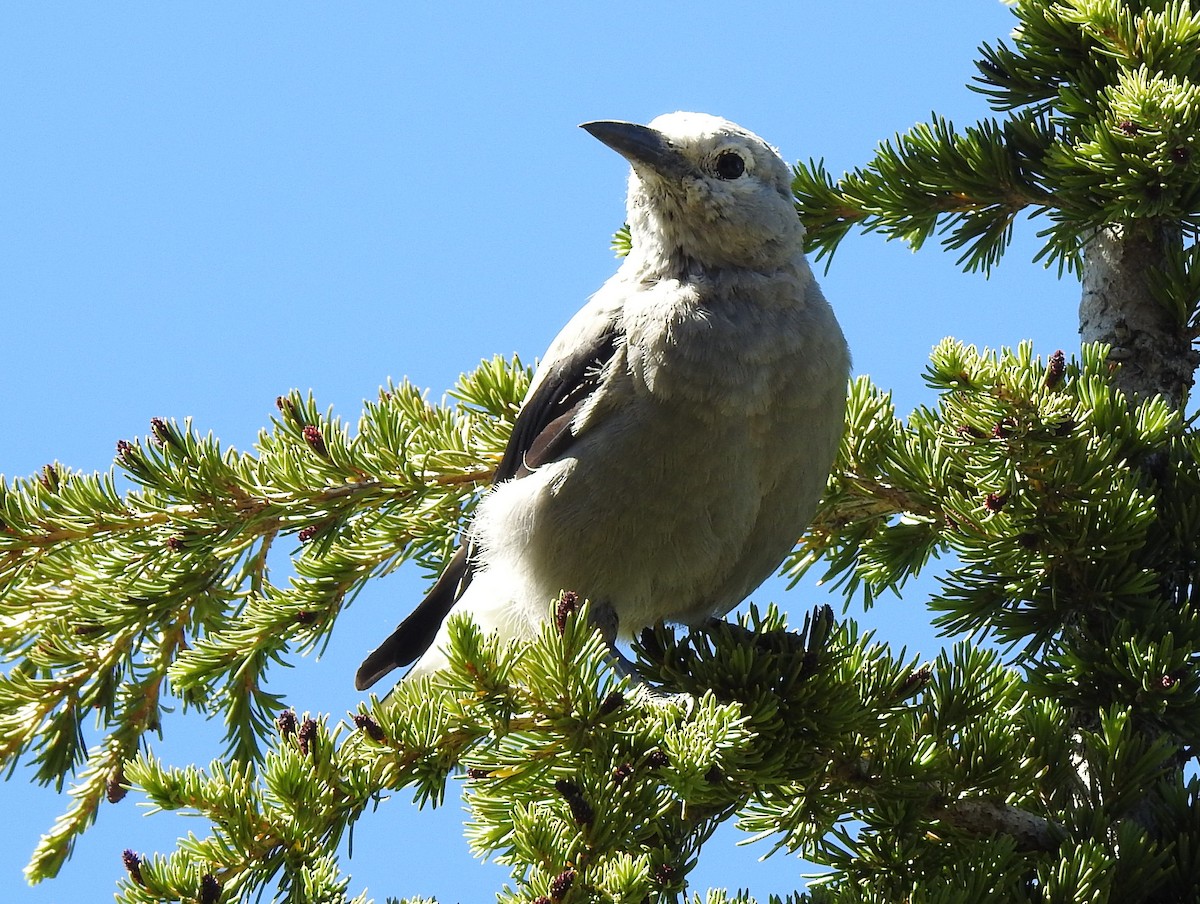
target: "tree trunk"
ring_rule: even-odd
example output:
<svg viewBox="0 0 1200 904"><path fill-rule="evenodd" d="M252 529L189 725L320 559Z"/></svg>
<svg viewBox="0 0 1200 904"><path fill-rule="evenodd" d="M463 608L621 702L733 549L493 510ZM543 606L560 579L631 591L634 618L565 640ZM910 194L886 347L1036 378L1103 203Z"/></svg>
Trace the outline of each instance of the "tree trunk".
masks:
<svg viewBox="0 0 1200 904"><path fill-rule="evenodd" d="M1188 325L1155 291L1155 275L1165 273L1172 250L1182 245L1182 234L1177 224L1138 224L1104 227L1086 244L1079 317L1081 339L1085 342L1104 342L1111 346L1109 361L1118 365L1113 380L1133 404L1159 394L1176 410L1184 409L1200 358L1189 334ZM1151 793L1135 808L1131 817L1154 837L1158 837L1161 803ZM1084 787L1093 787L1086 763L1081 756L1075 761Z"/></svg>
<svg viewBox="0 0 1200 904"><path fill-rule="evenodd" d="M1185 323L1181 323L1169 306L1154 295L1153 276L1164 269L1171 246L1180 242L1178 227L1140 225L1134 226L1111 226L1101 229L1085 248L1081 303L1079 309L1080 331L1083 342L1105 342L1112 347L1109 359L1120 366L1115 376L1116 384L1135 402L1159 393L1177 410L1184 406L1200 358L1194 350Z"/></svg>

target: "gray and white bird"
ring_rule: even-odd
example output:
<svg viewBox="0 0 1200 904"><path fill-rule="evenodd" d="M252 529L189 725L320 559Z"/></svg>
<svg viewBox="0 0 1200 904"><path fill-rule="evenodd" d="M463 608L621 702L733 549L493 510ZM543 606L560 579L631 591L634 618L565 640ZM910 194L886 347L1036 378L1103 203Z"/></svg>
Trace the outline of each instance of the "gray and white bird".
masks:
<svg viewBox="0 0 1200 904"><path fill-rule="evenodd" d="M587 122L581 127L631 162L627 207L633 248L616 273L565 326L539 364L491 488L480 502L460 548L426 598L359 668L355 686L365 690L393 669L414 663L410 676L446 667L447 616L466 611L481 628L516 640L534 635L562 590L592 601L593 616L613 640L661 620L696 625L727 613L776 570L808 524L823 491L843 430L849 363L847 342L802 253L804 231L793 205L790 169L774 149L753 133L716 116L678 111L644 125L613 121Z"/></svg>

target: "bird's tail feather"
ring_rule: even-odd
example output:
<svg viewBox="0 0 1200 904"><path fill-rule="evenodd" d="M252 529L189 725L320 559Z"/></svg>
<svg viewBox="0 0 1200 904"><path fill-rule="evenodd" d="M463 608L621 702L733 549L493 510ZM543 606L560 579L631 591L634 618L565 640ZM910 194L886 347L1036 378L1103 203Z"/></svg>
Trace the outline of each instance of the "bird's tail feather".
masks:
<svg viewBox="0 0 1200 904"><path fill-rule="evenodd" d="M360 666L355 677L356 690L365 691L393 670L416 661L433 642L441 625L465 588L471 581L471 564L468 546L464 545L458 549L429 593L381 645L369 654Z"/></svg>

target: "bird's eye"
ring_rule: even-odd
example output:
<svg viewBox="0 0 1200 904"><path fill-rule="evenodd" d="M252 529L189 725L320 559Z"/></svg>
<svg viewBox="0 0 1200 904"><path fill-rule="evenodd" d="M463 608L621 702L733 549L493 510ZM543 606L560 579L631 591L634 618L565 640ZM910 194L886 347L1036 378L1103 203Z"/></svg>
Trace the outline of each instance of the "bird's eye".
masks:
<svg viewBox="0 0 1200 904"><path fill-rule="evenodd" d="M739 177L745 172L745 162L739 154L731 151L725 151L718 156L715 163L716 174L722 179L731 180Z"/></svg>

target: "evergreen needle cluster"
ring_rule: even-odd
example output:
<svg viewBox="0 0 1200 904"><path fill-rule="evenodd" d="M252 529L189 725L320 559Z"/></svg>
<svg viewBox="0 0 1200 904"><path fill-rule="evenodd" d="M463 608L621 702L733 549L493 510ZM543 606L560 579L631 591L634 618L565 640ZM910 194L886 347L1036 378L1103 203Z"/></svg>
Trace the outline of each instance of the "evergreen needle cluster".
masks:
<svg viewBox="0 0 1200 904"><path fill-rule="evenodd" d="M967 270L989 270L997 264L1011 238L1013 223L1024 214L1050 221L1038 234L1045 242L1038 257L1072 270L1080 269L1084 245L1103 226L1167 218L1192 236L1200 222L1200 102L1200 11L1189 2L1119 2L1115 0L1012 0L1018 22L1009 44L982 45L974 85L1005 118L985 120L961 130L939 115L880 145L873 160L834 181L821 160L797 165L794 185L798 205L819 258L830 254L854 226L904 240L916 249L937 232Z"/></svg>
<svg viewBox="0 0 1200 904"><path fill-rule="evenodd" d="M103 800L124 796L124 762L162 730L172 703L224 719L229 758L248 767L261 758L261 742L285 704L263 688L268 667L323 644L339 612L365 583L411 558L434 568L454 542L455 526L488 479L530 375L521 361L494 359L463 379L453 392L454 405L432 405L411 385L390 386L365 408L355 435L311 399L294 394L276 400L279 412L250 453L235 452L181 424L155 419L145 440L118 443L115 467L108 475L82 474L52 464L36 477L0 483L0 647L11 664L0 680L0 750L7 765L24 758L36 765L36 780L61 787L68 775L83 768L70 792L74 803L44 839L27 870L31 880L54 875ZM281 542L290 544L291 566L284 582L272 582L269 567ZM87 750L84 739L94 719L102 736Z"/></svg>

